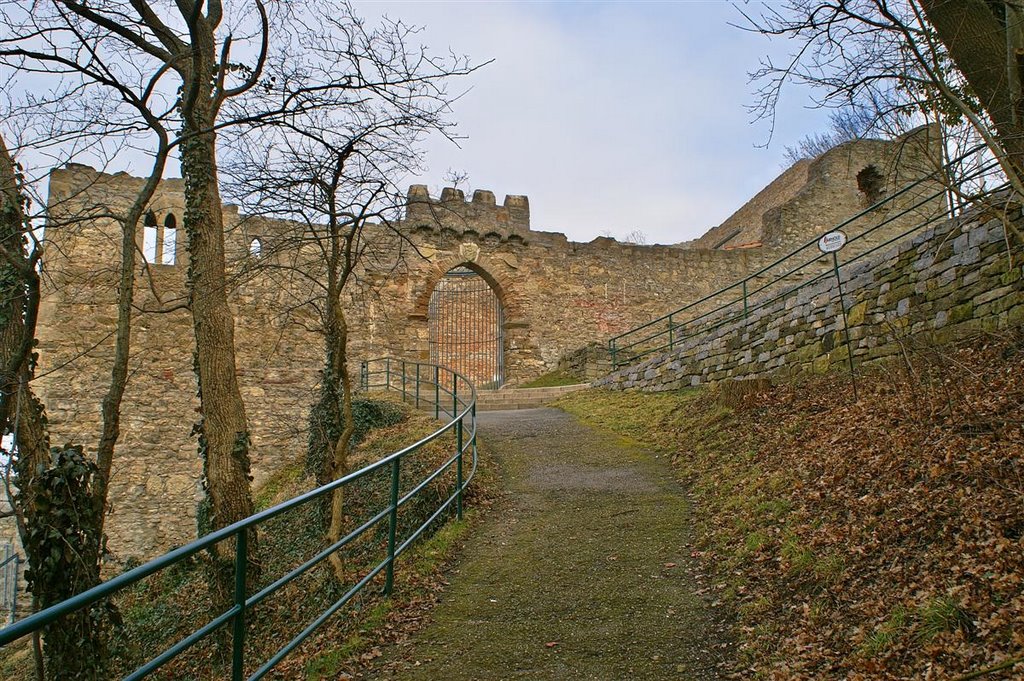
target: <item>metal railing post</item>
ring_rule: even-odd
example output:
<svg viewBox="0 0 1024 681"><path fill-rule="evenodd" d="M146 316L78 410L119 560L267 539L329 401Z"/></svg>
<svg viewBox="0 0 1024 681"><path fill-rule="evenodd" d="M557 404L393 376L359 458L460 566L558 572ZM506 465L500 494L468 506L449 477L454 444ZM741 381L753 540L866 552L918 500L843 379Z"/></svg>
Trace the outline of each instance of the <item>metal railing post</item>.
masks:
<svg viewBox="0 0 1024 681"><path fill-rule="evenodd" d="M742 282L743 308L744 319L747 319L748 315L748 302L747 281L745 278Z"/></svg>
<svg viewBox="0 0 1024 681"><path fill-rule="evenodd" d="M7 569L8 563L12 562L11 552L13 549L13 545L5 545L4 550L4 559L0 564L0 568L3 572L3 589L2 598L0 598L0 603L6 606L10 606L10 610L9 615L6 621L9 622L13 621L13 617L14 609L8 601L10 592L10 582L9 577L11 570ZM17 568L17 564L15 560L14 565L15 572Z"/></svg>
<svg viewBox="0 0 1024 681"><path fill-rule="evenodd" d="M417 362L416 365L415 397L415 408L418 410L420 406L420 382L421 364Z"/></svg>
<svg viewBox="0 0 1024 681"><path fill-rule="evenodd" d="M384 591L385 595L390 595L393 589L396 540L400 468L400 459L396 458L392 464L389 523L388 530L388 558Z"/></svg>
<svg viewBox="0 0 1024 681"><path fill-rule="evenodd" d="M463 478L463 451L464 447L463 418L458 419L456 426L457 453L456 462L457 485L456 498L456 503L457 517L460 521L463 517L463 500L462 496Z"/></svg>
<svg viewBox="0 0 1024 681"><path fill-rule="evenodd" d="M439 405L439 395L440 391L439 378L439 369L436 364L434 367L434 392L435 420L439 419L440 410Z"/></svg>
<svg viewBox="0 0 1024 681"><path fill-rule="evenodd" d="M368 392L369 388L368 367L368 361L365 360L360 363L360 381L362 388L364 392Z"/></svg>
<svg viewBox="0 0 1024 681"><path fill-rule="evenodd" d="M476 436L477 420L477 406L475 400L471 409L473 429L473 433L471 437L471 443L473 447L473 461L476 462L478 453L477 452L477 440Z"/></svg>
<svg viewBox="0 0 1024 681"><path fill-rule="evenodd" d="M402 391L402 400L405 404L407 397L407 375L406 377L407 370L406 361L402 359L401 363L402 381L401 379Z"/></svg>
<svg viewBox="0 0 1024 681"><path fill-rule="evenodd" d="M458 376L453 373L453 389L452 394L453 404L452 419L454 420L458 411Z"/></svg>
<svg viewBox="0 0 1024 681"><path fill-rule="evenodd" d="M19 555L15 554L14 565L15 566L14 573L14 587L12 593L11 618L10 619L11 622L15 621L17 617L18 582L19 567L22 561Z"/></svg>
<svg viewBox="0 0 1024 681"><path fill-rule="evenodd" d="M673 318L672 314L668 314L668 325L669 345L669 349L672 350L674 346L674 339Z"/></svg>
<svg viewBox="0 0 1024 681"><path fill-rule="evenodd" d="M244 677L245 614L247 558L247 529L243 529L236 533L235 588L234 601L239 610L233 618L232 669L232 681L241 681Z"/></svg>
<svg viewBox="0 0 1024 681"><path fill-rule="evenodd" d="M832 255L834 274L836 279L840 308L842 313L845 342L848 358L848 363L854 399L855 402L859 400L853 357L853 351L850 340L848 316L845 305L844 296L837 252L833 250Z"/></svg>
<svg viewBox="0 0 1024 681"><path fill-rule="evenodd" d="M390 358L385 358L385 367L386 385L385 390L390 392L391 388Z"/></svg>
<svg viewBox="0 0 1024 681"><path fill-rule="evenodd" d="M617 345L615 339L609 339L609 348L611 359L612 366L613 370L617 368Z"/></svg>

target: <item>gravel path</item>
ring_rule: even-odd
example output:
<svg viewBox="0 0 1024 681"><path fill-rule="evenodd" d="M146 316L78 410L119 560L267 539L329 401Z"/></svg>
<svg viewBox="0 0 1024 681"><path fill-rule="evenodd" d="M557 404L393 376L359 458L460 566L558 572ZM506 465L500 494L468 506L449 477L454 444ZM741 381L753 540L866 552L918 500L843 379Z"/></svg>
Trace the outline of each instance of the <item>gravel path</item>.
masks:
<svg viewBox="0 0 1024 681"><path fill-rule="evenodd" d="M713 608L697 594L699 579L688 545L689 506L666 459L575 422L571 415L552 409L481 413L481 435L498 461L507 495L490 517L470 538L441 603L432 614L432 621L410 642L386 651L377 669L382 677L408 679L720 679L719 663L728 653Z"/></svg>

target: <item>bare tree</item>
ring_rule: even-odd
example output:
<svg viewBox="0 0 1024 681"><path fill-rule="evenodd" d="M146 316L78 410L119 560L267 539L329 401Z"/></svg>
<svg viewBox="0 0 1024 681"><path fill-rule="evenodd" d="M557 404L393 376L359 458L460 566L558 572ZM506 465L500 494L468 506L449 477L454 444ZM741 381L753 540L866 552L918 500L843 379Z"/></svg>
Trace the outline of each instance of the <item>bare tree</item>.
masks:
<svg viewBox="0 0 1024 681"><path fill-rule="evenodd" d="M52 458L34 453L28 440L16 433L18 503L23 544L30 559L33 591L45 591L37 604L43 608L98 583L103 549L103 520L115 447L119 436L121 405L128 379L133 301L137 274L136 243L139 222L155 192L172 149L180 146L182 158L192 161L190 176L205 178L192 183L192 220L186 217L194 253L191 292L203 301L198 305L197 336L205 332L206 344L199 360L200 378L211 364L214 384L226 373L234 381L233 346L222 330L232 322L225 305L218 307L217 299L226 297L223 275L222 235L211 139L217 102L203 101L242 93L250 81L231 88L227 74L241 69L230 61L230 36L217 56L221 70L211 93L204 89L211 69L202 58L214 49L209 43L221 9L213 5L205 16L197 5L186 10L189 33L180 34L168 29L145 3L124 4L112 2L85 5L59 1L1 4L5 27L0 35L0 62L10 83L27 79L22 98L11 106L14 117L28 118L25 130L43 130L27 146L52 157L69 160L83 153L102 154L110 149L140 151L139 144L152 163L149 173L125 212L97 205L72 215L47 214L50 229L66 228L76 220L114 219L121 227L114 353L109 386L101 405L102 423L94 470L75 484L90 496L89 513L78 513L81 526L69 526L64 541L75 550L74 565L86 571L81 579L47 580L47 570L61 572L44 553L50 549L40 536L34 498L43 493L48 466L28 465L30 455L59 468L64 459L73 464L65 470L92 466L78 448L66 448ZM85 612L46 633L46 653L50 675L70 674L77 669L87 676L103 677L103 630L93 613ZM247 452L233 446L214 448L213 485L227 510L220 517L223 525L250 513ZM210 412L240 415L217 388L204 403ZM43 251L36 243L30 266L22 268L28 290L38 290L37 263ZM18 402L25 409L36 409L41 420L41 405L30 396ZM227 424L239 434L231 441L247 443L242 412L242 426ZM79 644L92 638L96 654L78 654ZM182 135L172 140L168 128L181 121ZM22 329L26 342L34 341L34 327ZM180 77L178 89L166 81L175 73ZM260 7L261 26L265 39L267 18ZM32 234L27 217L20 237ZM179 35L194 35L194 48ZM227 419L215 419L218 434ZM22 365L34 366L33 360L22 357ZM21 383L31 380L31 368Z"/></svg>
<svg viewBox="0 0 1024 681"><path fill-rule="evenodd" d="M630 231L624 238L624 242L637 245L648 245L648 238L645 232L644 232L638 228Z"/></svg>
<svg viewBox="0 0 1024 681"><path fill-rule="evenodd" d="M400 264L405 242L396 227L405 198L397 183L421 165L420 141L430 132L451 136L455 127L448 114L455 97L446 87L452 78L475 70L464 56L435 57L411 42L419 29L387 19L372 29L349 8L309 11L301 40L302 58L284 51L267 64L267 76L291 91L301 92L302 112L283 121L262 121L250 129L236 128L229 148L231 189L249 212L292 220L294 228L263 248L253 269L272 277L299 278L309 297L293 304L314 309L324 343L324 363L320 376L320 395L310 414L307 466L321 486L348 472L348 452L354 429L348 346L350 324L342 297L348 284L366 267L386 270ZM332 498L328 536L333 543L343 535L343 495L339 489ZM336 553L331 559L337 576L343 578L343 566ZM316 83L331 80L338 85L332 89L316 89Z"/></svg>
<svg viewBox="0 0 1024 681"><path fill-rule="evenodd" d="M788 59L779 64L767 59L752 76L761 83L755 112L771 119L783 85L790 82L809 84L822 93L818 103L825 106L856 106L870 101L877 119L899 128L908 122L933 120L951 126L965 120L986 143L1017 190L1024 192L1024 129L1020 120L1021 77L1015 56L1024 47L1018 3L980 0L853 0L833 3L816 0L789 0L780 6L765 6L759 14L745 13L746 28L768 35L792 39L796 47Z"/></svg>
<svg viewBox="0 0 1024 681"><path fill-rule="evenodd" d="M46 70L57 81L40 94L28 88L20 101L10 100L4 112L5 125L20 127L19 150L45 154L55 162L72 160L83 152L97 156L140 140L140 120L149 146L150 171L126 209L97 202L46 207L40 215L52 230L67 230L94 220L113 220L120 228L120 254L117 267L117 322L111 330L115 350L107 392L103 399L95 462L84 457L81 447L67 446L50 452L43 406L33 393L35 327L40 301L40 266L46 252L35 236L36 221L28 210L29 181L15 171L14 156L0 143L0 165L3 169L5 228L0 253L12 273L2 301L10 313L3 319L5 382L0 400L0 427L15 438L12 450L15 492L9 478L5 480L30 566L30 584L37 607L46 607L97 584L103 555L103 529L111 469L120 428L121 405L128 380L131 339L131 320L137 272L137 228L161 178L171 148L165 123L166 111L154 113L153 100L160 73L136 80L114 78L119 69L107 61L98 48L98 36L79 34L78 44L62 40L72 29L37 30L36 15L6 12L7 30L0 37L0 65L14 68L9 84L24 75ZM103 613L93 609L67 618L47 629L45 650L50 677L72 674L102 676L105 666ZM54 520L52 503L36 503L60 487L79 490L78 501L61 501L81 508ZM51 543L62 542L75 553L62 549L55 560ZM113 96L93 99L97 88ZM46 670L37 654L37 672L41 676ZM86 654L78 650L84 641L92 641Z"/></svg>
<svg viewBox="0 0 1024 681"><path fill-rule="evenodd" d="M109 478L120 414L120 403L127 383L132 297L135 283L135 232L143 208L152 196L159 174L145 182L128 213L118 219L125 244L119 265L118 320L113 331L115 351L111 379L102 406L101 430L95 463L84 455L81 447L69 445L51 450L44 409L31 387L37 361L34 351L41 290L40 266L45 250L35 237L23 176L17 172L14 159L0 138L0 223L0 269L4 274L0 300L4 311L0 318L0 352L4 366L0 398L0 430L13 436L13 445L5 454L12 460L3 480L30 565L28 576L35 606L45 608L98 584L104 549L103 530ZM54 678L102 678L106 672L107 607L103 605L67 616L45 630L45 657L36 638L36 676ZM72 219L93 219L110 214L98 206L92 206L83 214ZM160 173L165 155L159 155L154 173ZM59 218L54 215L49 227L57 228Z"/></svg>
<svg viewBox="0 0 1024 681"><path fill-rule="evenodd" d="M14 17L4 35L2 55L8 65L22 72L34 71L72 83L83 81L105 88L92 94L100 101L118 100L138 82L146 86L136 92L136 116L126 124L148 133L166 131L170 122L181 129L177 138L160 142L178 153L186 186L186 208L183 223L189 257L188 290L196 341L196 368L201 400L201 418L195 429L204 461L205 484L209 503L204 506L206 529L217 529L248 516L253 510L249 485L249 434L235 370L233 320L227 301L228 288L225 271L223 221L217 174L216 143L222 105L257 85L269 47L269 18L261 0L255 0L246 6L185 1L174 4L111 0L85 3L74 0L37 0L28 7L13 1L4 6L5 19ZM101 443L101 469L109 466L108 452L117 438L116 420L109 419ZM123 391L112 390L104 402L104 416L115 413ZM233 53L236 49L249 52L248 66L239 62ZM123 289L131 278L124 269L121 281ZM219 553L231 556L232 547L220 546ZM230 590L229 577L223 576L224 590ZM170 110L157 110L165 102L170 102ZM126 232L124 253L131 237ZM105 475L98 488L105 491Z"/></svg>
<svg viewBox="0 0 1024 681"><path fill-rule="evenodd" d="M843 143L863 138L870 133L875 122L873 114L867 109L857 106L848 106L831 112L829 117L830 129L823 133L812 133L802 138L794 145L785 147L784 160L791 165L803 159L813 159Z"/></svg>
<svg viewBox="0 0 1024 681"><path fill-rule="evenodd" d="M49 462L49 442L42 405L32 392L30 383L34 372L34 363L31 359L38 316L41 288L38 266L39 249L30 252L27 240L32 228L28 215L28 199L23 190L23 180L13 157L0 135L0 260L0 372L0 433L13 433L16 445L10 452L4 452L9 457L17 450L17 460L23 472L19 483L22 489L21 499L15 504L9 480L10 464L4 481L21 537L26 534L26 514L33 518L35 507L33 479L37 471L46 468ZM33 648L38 679L42 679L45 671L39 637L35 636ZM38 605L38 594L33 601Z"/></svg>

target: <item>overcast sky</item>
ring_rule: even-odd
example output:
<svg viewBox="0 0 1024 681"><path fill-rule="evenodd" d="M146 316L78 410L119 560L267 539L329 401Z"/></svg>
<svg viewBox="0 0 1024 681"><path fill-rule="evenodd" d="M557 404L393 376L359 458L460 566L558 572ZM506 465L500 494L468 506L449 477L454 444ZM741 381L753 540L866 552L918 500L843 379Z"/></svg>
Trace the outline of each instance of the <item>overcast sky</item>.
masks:
<svg viewBox="0 0 1024 681"><path fill-rule="evenodd" d="M782 171L784 146L827 127L827 113L809 108L808 93L791 90L783 101L774 138L767 150L768 124L751 122L752 87L747 75L769 51L780 55L787 47L727 25L741 18L733 4L718 1L632 2L417 2L356 2L357 9L368 18L385 14L423 27L422 42L438 53L450 48L477 61L495 60L465 81L470 90L456 105L455 115L465 139L459 148L439 140L428 145L429 172L418 180L437 192L449 167L469 174L469 188L492 189L500 202L505 194L526 194L530 199L533 228L566 233L571 239L585 241L605 233L620 237L638 229L652 243L673 243L693 238L721 222Z"/></svg>
<svg viewBox="0 0 1024 681"><path fill-rule="evenodd" d="M463 53L476 63L492 62L452 86L466 93L455 105L454 117L464 138L457 146L441 138L427 142L428 172L407 182L426 184L437 197L449 169L468 174L466 189L490 189L500 202L507 193L529 196L533 229L562 232L580 242L607 234L621 238L639 230L649 243L675 243L699 236L728 217L783 170L783 150L808 134L826 130L828 112L811 108L810 92L789 88L782 99L773 139L768 147L769 124L752 121L753 86L747 76L766 54L784 55L789 48L728 24L743 20L733 3L717 0L682 0L617 2L456 0L354 1L357 11L374 24L382 14L423 28L418 37L434 54ZM145 163L126 168L137 175L149 166ZM757 2L742 6L757 13ZM177 175L176 162L168 171Z"/></svg>

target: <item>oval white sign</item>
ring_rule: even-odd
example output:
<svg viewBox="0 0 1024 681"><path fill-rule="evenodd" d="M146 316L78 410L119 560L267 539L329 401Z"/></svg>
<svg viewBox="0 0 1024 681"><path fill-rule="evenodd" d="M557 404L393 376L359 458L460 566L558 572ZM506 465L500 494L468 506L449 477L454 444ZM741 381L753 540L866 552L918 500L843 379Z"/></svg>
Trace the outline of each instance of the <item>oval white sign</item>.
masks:
<svg viewBox="0 0 1024 681"><path fill-rule="evenodd" d="M819 250L823 253L830 253L838 251L846 245L848 239L846 234L842 230L837 230L825 234L821 236L817 243Z"/></svg>

